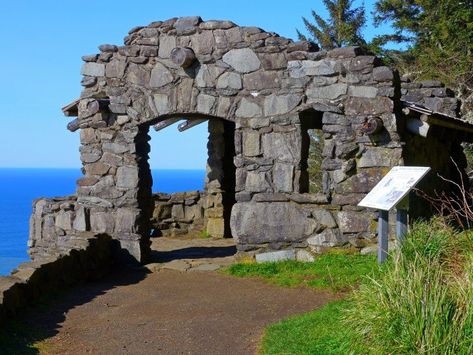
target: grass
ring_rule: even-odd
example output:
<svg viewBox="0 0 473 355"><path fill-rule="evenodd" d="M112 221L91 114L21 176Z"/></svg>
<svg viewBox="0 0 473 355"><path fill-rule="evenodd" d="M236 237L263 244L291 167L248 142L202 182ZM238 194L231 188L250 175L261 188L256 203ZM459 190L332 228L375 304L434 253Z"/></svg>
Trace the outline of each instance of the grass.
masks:
<svg viewBox="0 0 473 355"><path fill-rule="evenodd" d="M373 275L378 268L374 256L348 255L326 254L319 257L313 262L306 262L288 261L258 264L254 263L240 263L230 266L225 272L231 275L239 277L259 277L278 285L288 287L306 286L318 289L330 289L335 292L351 290L361 279L365 275Z"/></svg>
<svg viewBox="0 0 473 355"><path fill-rule="evenodd" d="M257 276L282 286L294 286L303 285L319 288L330 288L335 291L350 289L354 290L346 299L330 303L320 309L284 320L267 328L261 346L261 354L467 354L473 354L473 232L457 232L438 219L415 224L400 249L393 252L387 263L380 268L375 267L374 259L357 256L323 255L313 263L288 262L265 264L238 264L226 271L235 276Z"/></svg>
<svg viewBox="0 0 473 355"><path fill-rule="evenodd" d="M302 315L289 318L268 327L265 334L261 347L261 355L278 354L322 354L326 355L339 354L347 354L351 351L350 344L346 339L347 334L342 330L346 328L342 322L342 317L343 311L347 306L348 301L343 300L329 303L325 306L317 310Z"/></svg>
<svg viewBox="0 0 473 355"><path fill-rule="evenodd" d="M351 327L354 335L352 343L364 343L365 352L401 354L409 353L430 354L473 354L473 244L471 232L458 233L437 220L416 224L401 249L393 255L385 271L376 278L368 279L353 295L345 316L345 325Z"/></svg>

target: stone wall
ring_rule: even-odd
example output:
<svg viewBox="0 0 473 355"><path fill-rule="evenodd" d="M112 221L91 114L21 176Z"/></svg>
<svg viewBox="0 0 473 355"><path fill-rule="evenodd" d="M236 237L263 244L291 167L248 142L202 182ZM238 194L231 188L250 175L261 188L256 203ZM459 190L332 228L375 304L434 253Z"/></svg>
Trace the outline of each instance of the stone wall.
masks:
<svg viewBox="0 0 473 355"><path fill-rule="evenodd" d="M108 236L89 233L81 233L74 236L73 244L68 242L69 247L61 252L57 250L53 253L40 255L36 254L33 261L20 264L9 276L0 276L0 323L11 318L25 307L36 302L43 297L51 293L82 282L99 278L107 273L112 263L111 240Z"/></svg>
<svg viewBox="0 0 473 355"><path fill-rule="evenodd" d="M403 100L421 104L434 111L439 112L455 117L459 116L460 104L460 100L454 96L454 92L450 89L445 87L441 82L433 80L429 80L418 82L412 82L407 78L403 77L401 84L401 92Z"/></svg>
<svg viewBox="0 0 473 355"><path fill-rule="evenodd" d="M205 230L204 209L204 202L206 199L206 195L199 191L192 191L188 192L168 194L160 193L153 194L153 198L155 203L152 220L152 237L163 236L176 236L188 234L198 234Z"/></svg>

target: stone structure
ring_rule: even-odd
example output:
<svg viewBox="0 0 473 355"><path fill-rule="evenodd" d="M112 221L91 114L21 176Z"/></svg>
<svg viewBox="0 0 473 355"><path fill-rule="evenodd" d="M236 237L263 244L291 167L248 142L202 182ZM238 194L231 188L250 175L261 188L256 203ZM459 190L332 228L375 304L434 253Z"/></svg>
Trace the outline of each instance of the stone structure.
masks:
<svg viewBox="0 0 473 355"><path fill-rule="evenodd" d="M79 180L76 195L62 200L40 200L35 203L31 226L30 251L33 256L62 248L65 242L83 232L109 235L118 242L120 254L141 261L146 259L151 233L179 233L183 230L204 228L212 236L233 236L240 252L255 254L273 250L285 250L306 259L328 247L351 246L359 249L374 241L376 228L375 212L357 208L357 204L392 166L421 164L433 167L429 185L439 187L435 173L457 180L450 156L464 168L464 158L460 143L468 140L473 128L454 117L458 103L448 90L436 82L409 83L375 57L355 47L337 49L327 52L308 42L295 42L255 27L240 27L229 21L204 21L199 17L183 17L131 29L123 46L101 45L99 54L83 56L81 98L62 109L67 116L78 116L68 127L71 131L80 130L80 150L84 176ZM209 132L207 173L204 192L168 196L151 194L152 181L148 162L150 126L162 129L183 118L180 130L208 121ZM308 192L308 133L309 129L320 129L323 134L323 191L314 195Z"/></svg>

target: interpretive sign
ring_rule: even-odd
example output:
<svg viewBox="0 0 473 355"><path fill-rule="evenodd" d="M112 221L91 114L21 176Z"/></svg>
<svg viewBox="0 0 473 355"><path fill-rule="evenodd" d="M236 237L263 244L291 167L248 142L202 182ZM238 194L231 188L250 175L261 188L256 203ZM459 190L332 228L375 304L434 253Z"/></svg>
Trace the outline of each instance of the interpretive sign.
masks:
<svg viewBox="0 0 473 355"><path fill-rule="evenodd" d="M358 205L359 206L388 211L395 207L409 192L428 172L430 168L426 167L396 166L392 168L370 192L365 197Z"/></svg>
<svg viewBox="0 0 473 355"><path fill-rule="evenodd" d="M381 263L387 259L388 253L389 225L388 221L389 217L389 212L392 208L397 207L396 236L401 243L407 231L408 215L408 204L400 203L408 195L410 191L429 171L430 167L416 167L398 166L392 168L358 205L358 206L371 208L379 210L378 226L378 262Z"/></svg>

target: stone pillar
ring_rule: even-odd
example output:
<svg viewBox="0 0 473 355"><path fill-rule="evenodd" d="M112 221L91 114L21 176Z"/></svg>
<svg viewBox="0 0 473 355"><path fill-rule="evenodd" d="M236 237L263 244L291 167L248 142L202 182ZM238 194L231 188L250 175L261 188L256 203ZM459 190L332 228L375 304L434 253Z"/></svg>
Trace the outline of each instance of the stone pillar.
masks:
<svg viewBox="0 0 473 355"><path fill-rule="evenodd" d="M111 127L97 129L87 128L81 130L81 159L83 163L84 176L78 182L78 204L83 206L87 209L90 216L90 228L92 232L110 234L112 238L117 240L121 256L126 256L141 262L145 260L149 249L149 221L152 211L151 184L151 177L147 161L149 150L147 128L140 127L124 128L117 130Z"/></svg>
<svg viewBox="0 0 473 355"><path fill-rule="evenodd" d="M231 233L229 228L230 212L234 203L235 185L234 177L235 173L233 162L234 150L234 124L218 119L210 119L208 126L209 133L208 148L208 159L207 163L205 187L206 192L205 215L207 233L214 237L230 237Z"/></svg>

